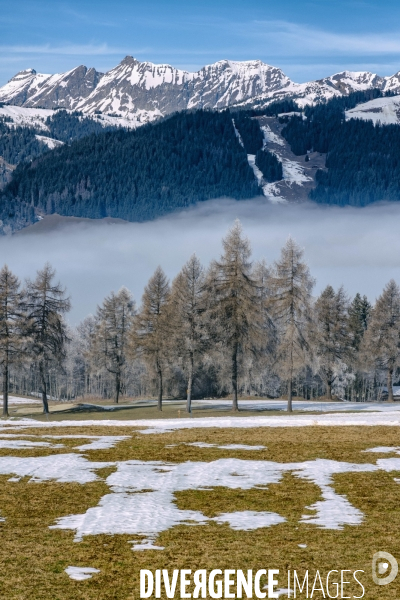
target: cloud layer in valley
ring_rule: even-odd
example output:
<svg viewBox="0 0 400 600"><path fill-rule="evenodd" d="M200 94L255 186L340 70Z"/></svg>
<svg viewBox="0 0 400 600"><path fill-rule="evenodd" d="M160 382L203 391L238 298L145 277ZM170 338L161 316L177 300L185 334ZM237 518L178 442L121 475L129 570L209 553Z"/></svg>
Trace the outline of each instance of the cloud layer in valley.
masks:
<svg viewBox="0 0 400 600"><path fill-rule="evenodd" d="M400 282L400 204L374 205L363 209L330 207L311 204L272 205L263 200L242 201L221 200L206 202L187 210L151 222L110 224L103 221L86 221L60 224L43 233L37 226L11 237L0 238L0 256L20 278L30 277L49 260L57 270L57 275L72 297L73 308L70 314L70 322L75 323L94 311L105 295L124 286L129 288L139 303L145 285L159 263L170 278L174 277L192 253L196 253L205 265L221 254L221 239L237 217L241 220L245 233L251 240L254 260L264 258L270 263L278 258L282 246L290 234L305 248L306 258L317 283L317 293L329 283L336 287L343 284L352 296L358 291L374 300L391 277Z"/></svg>

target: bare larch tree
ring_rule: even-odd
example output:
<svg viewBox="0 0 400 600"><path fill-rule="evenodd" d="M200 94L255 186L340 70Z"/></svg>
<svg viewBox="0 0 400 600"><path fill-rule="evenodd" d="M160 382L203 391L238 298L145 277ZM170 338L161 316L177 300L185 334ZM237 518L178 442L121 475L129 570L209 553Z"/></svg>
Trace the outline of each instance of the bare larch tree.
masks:
<svg viewBox="0 0 400 600"><path fill-rule="evenodd" d="M239 357L256 350L260 343L261 321L260 305L258 295L257 283L252 275L251 249L249 240L243 236L241 223L237 220L223 240L223 253L220 260L215 262L211 267L212 276L215 280L210 292L215 295L211 305L216 319L219 323L219 330L224 347L230 356L231 371L231 379L233 395L232 411L238 411L238 383Z"/></svg>
<svg viewBox="0 0 400 600"><path fill-rule="evenodd" d="M135 311L135 305L131 293L125 288L123 288L117 293L112 292L109 296L105 298L102 305L97 308L96 321L96 325L94 333L94 348L100 363L114 377L114 397L115 403L118 403L122 388L124 368L125 368L130 341Z"/></svg>
<svg viewBox="0 0 400 600"><path fill-rule="evenodd" d="M311 316L311 293L314 283L307 266L303 259L304 251L297 245L293 239L289 238L282 250L280 259L275 263L270 283L271 293L271 306L279 331L279 341L277 356L283 379L288 383L288 411L292 413L292 401L293 379L295 374L306 362L307 351L309 347L307 339L307 331Z"/></svg>
<svg viewBox="0 0 400 600"><path fill-rule="evenodd" d="M204 323L205 301L205 271L196 255L193 255L184 266L172 283L171 296L171 308L173 316L173 331L174 343L180 356L182 356L187 373L186 411L191 414L192 388L197 362L205 347L207 337Z"/></svg>
<svg viewBox="0 0 400 600"><path fill-rule="evenodd" d="M24 295L20 288L20 283L17 277L5 265L0 272L0 362L2 366L3 386L3 417L9 417L8 406L9 378L9 373L10 365L14 364L22 358L23 350L26 339L26 321L24 309Z"/></svg>
<svg viewBox="0 0 400 600"><path fill-rule="evenodd" d="M44 413L48 413L47 385L48 369L53 364L60 365L65 357L65 348L68 337L66 325L63 319L63 315L70 310L70 300L65 295L65 289L58 283L54 283L55 271L48 262L43 269L38 271L35 281L27 281L27 314L29 331L31 343L31 352L38 366L40 376L43 407Z"/></svg>
<svg viewBox="0 0 400 600"><path fill-rule="evenodd" d="M387 378L388 400L393 402L393 374L395 370L399 365L400 353L400 289L393 279L385 287L382 294L379 296L373 309L369 325L364 338L367 355L375 367L386 372Z"/></svg>
<svg viewBox="0 0 400 600"><path fill-rule="evenodd" d="M148 366L155 371L158 383L158 410L162 411L163 385L163 375L167 360L167 356L169 341L169 335L171 326L168 318L169 312L169 308L170 288L169 283L161 267L157 267L156 271L149 281L144 291L142 298L142 305L135 319L135 325L134 342L141 351Z"/></svg>

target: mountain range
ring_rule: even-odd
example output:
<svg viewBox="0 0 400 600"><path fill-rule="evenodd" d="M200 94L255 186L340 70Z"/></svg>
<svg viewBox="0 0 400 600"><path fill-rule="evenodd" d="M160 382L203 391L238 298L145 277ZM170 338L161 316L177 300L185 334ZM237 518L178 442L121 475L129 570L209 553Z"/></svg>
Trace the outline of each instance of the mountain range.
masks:
<svg viewBox="0 0 400 600"><path fill-rule="evenodd" d="M344 71L322 79L299 84L290 80L281 69L256 60L238 62L225 60L206 66L194 73L178 69L166 64L154 64L150 62L141 62L127 55L116 67L105 73L81 65L67 72L53 75L37 73L33 68L17 73L7 84L0 88L0 102L21 107L51 109L63 107L68 110L77 110L87 114L100 114L128 118L140 124L177 111L202 108L217 109L234 106L250 108L262 108L274 101L292 98L301 106L358 91L377 89L395 94L400 92L400 71L389 77L383 77L366 71L358 72Z"/></svg>

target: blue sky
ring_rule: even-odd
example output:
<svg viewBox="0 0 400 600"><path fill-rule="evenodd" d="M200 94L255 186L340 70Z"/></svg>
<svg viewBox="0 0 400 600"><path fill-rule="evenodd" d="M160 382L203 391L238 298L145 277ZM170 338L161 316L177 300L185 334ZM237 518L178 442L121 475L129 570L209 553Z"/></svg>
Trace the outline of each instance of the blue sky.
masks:
<svg viewBox="0 0 400 600"><path fill-rule="evenodd" d="M113 67L127 54L155 62L167 62L177 67L193 70L221 59L243 60L257 58L282 68L289 77L300 82L321 77L344 69L367 70L387 75L400 70L400 3L393 0L239 0L73 0L69 1L47 0L0 0L0 86L23 68L32 67L39 72L50 73L64 71L83 63L104 72Z"/></svg>

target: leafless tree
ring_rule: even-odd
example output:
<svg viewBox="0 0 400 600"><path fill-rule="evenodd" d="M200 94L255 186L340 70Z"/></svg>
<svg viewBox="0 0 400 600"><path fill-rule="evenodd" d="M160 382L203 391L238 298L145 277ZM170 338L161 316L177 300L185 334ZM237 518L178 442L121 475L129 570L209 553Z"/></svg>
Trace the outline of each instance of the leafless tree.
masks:
<svg viewBox="0 0 400 600"><path fill-rule="evenodd" d="M126 363L128 350L135 311L135 305L130 292L125 288L123 288L117 293L112 292L111 295L105 298L102 305L98 307L96 317L96 325L94 333L94 349L100 362L105 368L114 377L114 397L115 403L118 403L123 380L123 375Z"/></svg>
<svg viewBox="0 0 400 600"><path fill-rule="evenodd" d="M65 289L61 287L60 283L54 283L55 272L48 262L43 269L38 271L35 281L27 281L27 313L30 336L31 340L30 351L38 366L40 378L44 414L49 412L47 394L47 381L49 366L56 364L60 365L65 357L65 348L68 337L63 315L70 310L70 300L65 295Z"/></svg>
<svg viewBox="0 0 400 600"><path fill-rule="evenodd" d="M187 392L186 411L191 414L192 386L197 362L205 347L207 336L204 322L205 302L205 271L197 257L193 255L185 265L173 282L170 299L173 324L173 337L178 354L183 357L183 362L187 372Z"/></svg>
<svg viewBox="0 0 400 600"><path fill-rule="evenodd" d="M168 316L169 312L169 308L170 288L169 283L161 267L157 267L156 271L149 281L144 291L142 298L142 305L135 319L135 332L134 337L135 343L141 351L147 364L150 368L155 370L158 382L158 410L162 411L163 385L163 376L166 366L169 341L170 325Z"/></svg>
<svg viewBox="0 0 400 600"><path fill-rule="evenodd" d="M289 238L282 250L280 259L275 263L270 283L271 291L271 306L279 331L279 341L277 356L283 379L288 383L288 411L292 413L292 395L294 375L305 365L307 352L309 348L307 338L307 330L311 317L311 293L314 283L307 266L303 259L304 253L291 237Z"/></svg>
<svg viewBox="0 0 400 600"><path fill-rule="evenodd" d="M238 411L238 381L239 357L256 350L260 344L261 318L257 284L252 274L251 249L249 240L243 236L242 227L238 220L234 225L223 240L223 253L220 259L212 265L209 278L213 283L209 287L211 295L211 304L215 319L218 323L223 346L229 354L232 391L233 391L232 411Z"/></svg>
<svg viewBox="0 0 400 600"><path fill-rule="evenodd" d="M11 365L21 360L26 339L26 316L24 310L24 295L20 288L20 283L17 277L5 265L0 272L0 362L2 366L3 384L3 416L8 417L9 370Z"/></svg>

